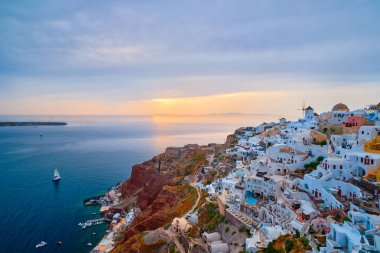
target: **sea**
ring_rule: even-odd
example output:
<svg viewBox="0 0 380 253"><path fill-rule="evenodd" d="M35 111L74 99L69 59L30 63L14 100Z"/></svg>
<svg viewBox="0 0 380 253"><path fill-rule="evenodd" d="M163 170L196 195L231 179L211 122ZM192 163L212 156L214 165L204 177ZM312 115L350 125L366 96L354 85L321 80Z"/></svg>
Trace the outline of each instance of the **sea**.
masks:
<svg viewBox="0 0 380 253"><path fill-rule="evenodd" d="M105 234L107 224L98 225L82 230L77 223L99 217L99 206L84 207L83 199L103 193L113 186L128 179L133 165L144 161L162 152L169 146L182 146L189 143L207 144L212 142L223 143L228 135L240 126L257 124L265 121L276 120L275 117L263 115L211 115L199 117L135 116L23 116L1 115L0 121L64 121L69 123L65 126L44 126L0 127L0 252L14 253L25 252L71 252L75 253L90 252ZM63 179L57 184L52 182L54 168L58 169ZM49 243L45 247L36 249L35 245L42 241ZM62 245L58 246L56 241L62 241ZM86 246L89 242L93 246Z"/></svg>

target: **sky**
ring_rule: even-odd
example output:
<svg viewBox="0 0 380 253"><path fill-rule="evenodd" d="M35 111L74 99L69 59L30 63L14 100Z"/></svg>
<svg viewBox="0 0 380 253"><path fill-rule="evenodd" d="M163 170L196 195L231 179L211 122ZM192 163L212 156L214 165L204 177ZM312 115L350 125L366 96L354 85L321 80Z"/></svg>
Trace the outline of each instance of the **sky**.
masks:
<svg viewBox="0 0 380 253"><path fill-rule="evenodd" d="M380 1L342 1L333 0L311 1L264 0L226 1L131 1L70 0L60 1L0 1L0 114L92 114L163 115L256 114L279 115L293 118L299 116L302 103L313 106L317 112L329 110L336 103L343 102L353 109L380 102Z"/></svg>

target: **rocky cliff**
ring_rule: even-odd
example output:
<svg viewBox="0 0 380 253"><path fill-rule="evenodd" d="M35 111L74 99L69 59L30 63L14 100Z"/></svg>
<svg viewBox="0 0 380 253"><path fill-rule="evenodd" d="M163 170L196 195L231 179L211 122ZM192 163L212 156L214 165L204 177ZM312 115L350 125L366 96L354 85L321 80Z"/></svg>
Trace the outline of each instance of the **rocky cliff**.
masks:
<svg viewBox="0 0 380 253"><path fill-rule="evenodd" d="M113 252L142 252L143 245L140 245L139 236L144 231L156 229L171 222L173 218L185 214L193 205L197 196L196 189L188 184L189 179L197 174L207 162L206 158L210 149L207 147L201 147L197 145L187 145L180 148L171 147L166 149L166 152L154 157L150 160L133 166L131 176L122 186L123 198L133 200L134 205L139 207L142 210L125 232L124 237L118 244Z"/></svg>

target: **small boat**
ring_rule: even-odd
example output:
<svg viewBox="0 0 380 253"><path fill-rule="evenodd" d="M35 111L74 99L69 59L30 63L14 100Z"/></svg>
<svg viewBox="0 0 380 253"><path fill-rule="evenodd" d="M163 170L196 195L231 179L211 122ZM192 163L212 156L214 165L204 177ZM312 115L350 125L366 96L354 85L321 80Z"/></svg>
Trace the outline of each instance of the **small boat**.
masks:
<svg viewBox="0 0 380 253"><path fill-rule="evenodd" d="M44 241L41 241L40 243L36 245L36 248L38 248L46 246L48 244Z"/></svg>
<svg viewBox="0 0 380 253"><path fill-rule="evenodd" d="M54 172L53 181L58 181L62 178L61 177L59 173L57 168L55 168Z"/></svg>
<svg viewBox="0 0 380 253"><path fill-rule="evenodd" d="M78 226L83 226L83 223L78 223Z"/></svg>
<svg viewBox="0 0 380 253"><path fill-rule="evenodd" d="M94 212L93 211L92 215L96 215L98 213Z"/></svg>
<svg viewBox="0 0 380 253"><path fill-rule="evenodd" d="M86 246L92 246L92 243L90 242L86 244L88 245Z"/></svg>
<svg viewBox="0 0 380 253"><path fill-rule="evenodd" d="M57 241L57 245L61 246L62 245L62 241Z"/></svg>
<svg viewBox="0 0 380 253"><path fill-rule="evenodd" d="M96 235L96 232L91 233L94 235Z"/></svg>

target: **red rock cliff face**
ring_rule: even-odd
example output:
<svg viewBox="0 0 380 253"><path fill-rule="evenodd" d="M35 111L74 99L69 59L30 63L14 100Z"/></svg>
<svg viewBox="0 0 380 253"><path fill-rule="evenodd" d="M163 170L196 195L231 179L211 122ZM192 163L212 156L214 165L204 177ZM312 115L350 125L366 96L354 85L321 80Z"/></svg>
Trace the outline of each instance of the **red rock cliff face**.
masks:
<svg viewBox="0 0 380 253"><path fill-rule="evenodd" d="M163 186L167 184L170 177L162 173L158 172L158 166L156 166L154 162L151 161L141 164L134 165L132 169L131 178L124 183L122 189L125 197L138 196L138 204L141 209L145 209L154 200L157 195L161 190Z"/></svg>
<svg viewBox="0 0 380 253"><path fill-rule="evenodd" d="M182 184L182 179L187 175L196 174L206 163L206 151L197 145L186 145L185 147L179 148L167 148L165 152L141 164L133 165L131 176L122 186L122 193L125 198L134 199L136 205L140 207L141 211L124 233L124 240L118 243L117 248L112 252L141 252L138 250L131 250L130 247L133 242L132 238L144 231L158 228L170 222L174 217L184 214L192 207L197 197L197 193L195 188L187 184Z"/></svg>
<svg viewBox="0 0 380 253"><path fill-rule="evenodd" d="M163 186L168 185L173 178L181 176L181 172L177 167L178 163L183 162L190 157L203 152L198 145L186 145L185 147L179 148L171 147L166 149L165 153L159 155L144 163L135 165L132 168L131 178L125 182L122 187L122 192L124 197L137 197L137 205L143 210L147 208L154 200L163 187Z"/></svg>

